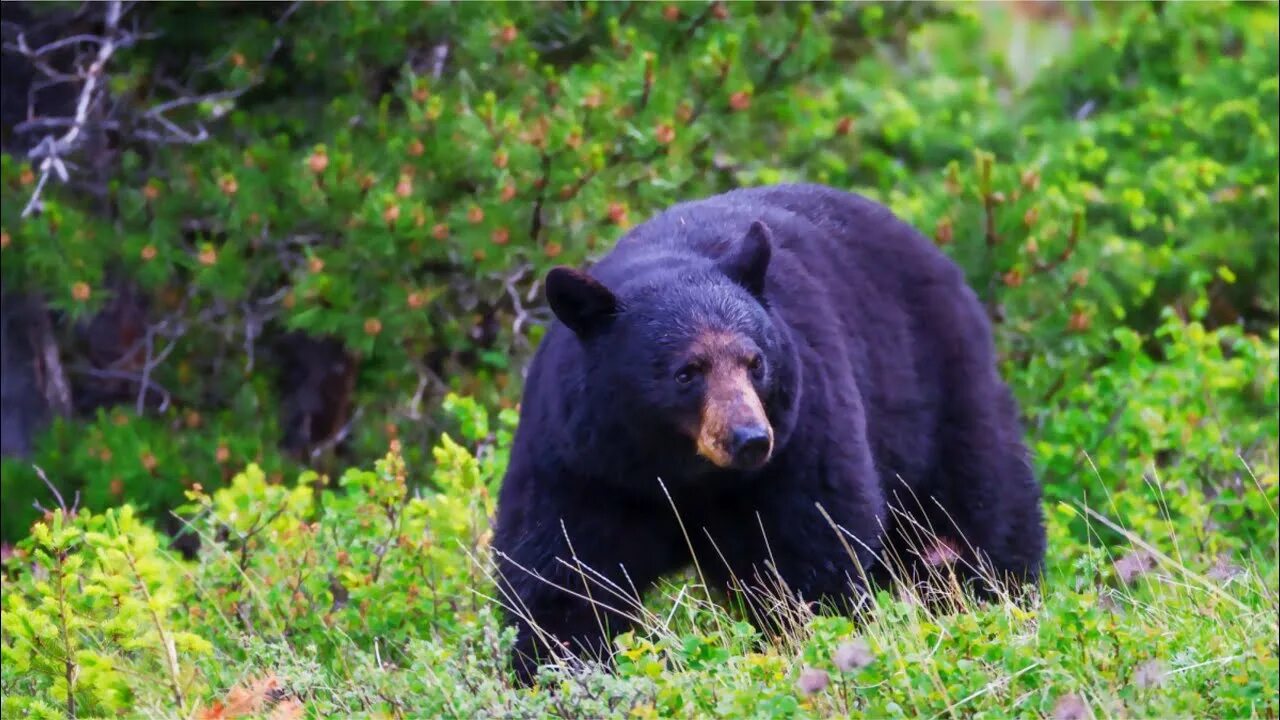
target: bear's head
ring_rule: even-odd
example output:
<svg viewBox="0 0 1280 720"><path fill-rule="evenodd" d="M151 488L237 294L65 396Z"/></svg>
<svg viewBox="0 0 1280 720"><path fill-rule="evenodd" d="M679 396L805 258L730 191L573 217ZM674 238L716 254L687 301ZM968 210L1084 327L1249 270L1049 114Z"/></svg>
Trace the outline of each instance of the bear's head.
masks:
<svg viewBox="0 0 1280 720"><path fill-rule="evenodd" d="M632 458L637 453L650 456L645 465L685 479L716 471L755 471L768 464L789 432L799 383L795 352L785 327L771 310L765 280L772 256L770 230L758 220L744 233L724 239L718 258L687 254L681 257L659 254L635 265L633 274L608 286L583 272L566 268L554 268L546 278L546 295L556 317L572 332L581 348L582 382L592 399L577 408L589 407L594 416L578 418L602 432L626 436L605 441Z"/></svg>

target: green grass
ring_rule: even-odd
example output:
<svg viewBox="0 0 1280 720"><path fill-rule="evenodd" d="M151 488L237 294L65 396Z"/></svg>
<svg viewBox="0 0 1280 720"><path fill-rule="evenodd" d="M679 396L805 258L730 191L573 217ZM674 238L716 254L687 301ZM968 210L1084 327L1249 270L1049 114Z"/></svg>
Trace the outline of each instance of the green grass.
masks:
<svg viewBox="0 0 1280 720"><path fill-rule="evenodd" d="M774 611L801 621L785 636L768 642L728 604L712 601L692 569L624 608L642 620L638 631L618 638L611 668L548 668L535 689L514 688L505 668L513 637L499 622L501 603L490 574L489 527L517 416L508 409L492 415L476 400L451 395L444 404L461 431L435 443L430 477L413 478L397 444L371 470L353 469L333 479L306 472L292 484L277 483L253 464L211 494L194 486L181 512L203 547L190 563L164 549L165 539L127 505L105 514L50 512L4 563L0 683L3 717L236 717L276 713L281 717L940 717L1276 717L1279 710L1277 564L1276 337L1247 339L1172 318L1160 332L1164 357L1157 363L1121 334L1121 351L1056 408L1042 408L1032 444L1045 488L1049 543L1047 576L1031 604L971 603L942 570L925 587L882 592L863 617L809 616L807 610L779 601ZM598 596L618 605L626 600L606 591Z"/></svg>
<svg viewBox="0 0 1280 720"><path fill-rule="evenodd" d="M1122 518L1082 504L1049 504L1050 564L1045 581L1030 603L972 603L940 572L929 584L960 607L944 612L927 608L912 588L880 593L863 620L782 608L801 620L800 628L768 643L736 611L704 593L694 571L668 580L628 610L642 618L642 628L619 638L613 667L548 667L535 689L514 688L504 668L512 633L502 630L486 554L488 530L480 511L492 505L483 479L496 468L446 440L438 452L442 492L419 498L404 493L403 465L391 457L372 472L347 473L344 494L312 490L309 477L294 488L269 484L252 469L214 497L197 497L192 528L206 535L206 552L190 564L157 547L156 534L126 511L65 521L57 513L5 568L4 716L66 717L66 658L73 659L78 716L189 717L574 717L1275 717L1277 713L1277 565L1274 543L1223 556L1224 537L1166 513L1159 532L1130 530ZM1273 460L1244 474L1264 498L1277 479ZM1168 493L1153 477L1139 488L1157 502ZM343 599L314 590L335 579L347 589ZM1268 531L1276 537L1276 505L1269 500Z"/></svg>
<svg viewBox="0 0 1280 720"><path fill-rule="evenodd" d="M841 717L851 715L878 717L1274 717L1277 709L1277 569L1273 552L1240 559L1241 565L1203 554L1188 556L1191 545L1176 542L1172 557L1096 510L1060 506L1051 521L1081 513L1106 533L1123 535L1134 543L1122 553L1064 537L1059 526L1051 553L1075 558L1053 564L1040 594L1029 608L1010 601L976 604L957 591L948 575L938 575L931 584L961 607L946 613L931 611L912 590L880 594L863 624L841 616L808 617L801 631L768 645L740 617L704 597L692 575L667 586L643 608L626 608L644 618L644 629L619 641L616 676L567 670L547 671L542 688L531 693L507 689L498 678L502 669L492 665L468 668L474 684L457 684L455 672L440 674L434 688L458 717L503 715L516 710L534 716L563 715L566 696L585 714L628 714L638 717ZM1172 537L1181 531L1170 518L1167 528ZM798 617L808 613L791 606L788 613Z"/></svg>

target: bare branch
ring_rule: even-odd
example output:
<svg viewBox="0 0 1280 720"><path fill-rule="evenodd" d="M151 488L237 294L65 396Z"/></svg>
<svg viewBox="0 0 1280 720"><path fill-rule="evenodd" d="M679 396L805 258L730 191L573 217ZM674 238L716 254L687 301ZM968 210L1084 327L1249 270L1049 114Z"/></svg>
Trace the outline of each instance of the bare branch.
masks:
<svg viewBox="0 0 1280 720"><path fill-rule="evenodd" d="M178 142L186 144L195 144L207 139L208 134L205 128L197 122L197 133L193 135L163 116L157 114L148 118L160 124L169 132L169 136L147 131L139 131L138 136L165 142Z"/></svg>
<svg viewBox="0 0 1280 720"><path fill-rule="evenodd" d="M50 172L44 170L39 177L37 184L27 205L21 214L21 217L26 217L39 207L39 199L50 176Z"/></svg>
<svg viewBox="0 0 1280 720"><path fill-rule="evenodd" d="M275 23L277 28L282 27L287 20L303 5L303 0L295 0L280 16Z"/></svg>
<svg viewBox="0 0 1280 720"><path fill-rule="evenodd" d="M84 34L74 35L51 42L33 50L27 45L25 34L18 34L17 44L4 44L4 48L24 55L29 59L37 58L67 46L82 43L93 43L101 46L106 40L99 36Z"/></svg>
<svg viewBox="0 0 1280 720"><path fill-rule="evenodd" d="M414 362L414 365L418 372L418 383L408 405L408 409L406 414L409 419L416 421L422 419L421 408L425 394L431 383L430 376L424 372L419 363Z"/></svg>
<svg viewBox="0 0 1280 720"><path fill-rule="evenodd" d="M235 99L250 89L252 84L244 87L230 90L222 91L196 96L179 97L155 106L143 113L141 117L145 119L154 119L171 110L199 103Z"/></svg>
<svg viewBox="0 0 1280 720"><path fill-rule="evenodd" d="M40 59L42 52L37 50L33 50L28 46L24 35L19 35L17 44L4 46L25 56L33 65L49 78L62 82L72 82L79 79L78 75L57 70Z"/></svg>
<svg viewBox="0 0 1280 720"><path fill-rule="evenodd" d="M290 289L288 286L281 288L271 295L253 302L253 300L240 304L245 326L244 335L244 349L246 356L245 376L253 370L255 360L255 343L265 324L275 317L278 313L277 306Z"/></svg>
<svg viewBox="0 0 1280 720"><path fill-rule="evenodd" d="M144 390L148 389L157 393L161 398L160 411L167 410L172 401L172 394L165 388L154 380L149 378L142 378L140 373L96 368L83 366L71 366L70 371L103 379L113 379L140 382Z"/></svg>
<svg viewBox="0 0 1280 720"><path fill-rule="evenodd" d="M432 51L432 77L437 80L442 76L448 57L450 50L450 45L446 42L435 46Z"/></svg>
<svg viewBox="0 0 1280 720"><path fill-rule="evenodd" d="M145 346L146 354L140 382L139 392L136 402L136 414L142 415L145 405L146 390L153 385L161 390L163 395L160 411L164 412L169 405L170 397L160 386L153 383L150 378L152 371L167 359L179 340L185 332L185 327L181 325L165 348L157 355L153 356L154 338L159 330L159 325L148 328L145 337Z"/></svg>
<svg viewBox="0 0 1280 720"><path fill-rule="evenodd" d="M523 339L522 328L529 321L530 315L523 303L516 285L530 268L527 264L521 266L505 278L504 287L512 305L512 309L515 314L512 331L514 337L519 341Z"/></svg>
<svg viewBox="0 0 1280 720"><path fill-rule="evenodd" d="M317 444L310 452L310 458L313 460L319 457L325 452L336 447L344 441L350 433L354 425L359 419L363 413L363 408L357 408L350 419L335 433L330 437Z"/></svg>
<svg viewBox="0 0 1280 720"><path fill-rule="evenodd" d="M78 493L72 506L68 506L57 487L50 481L42 468L37 465L32 465L38 476L52 493L58 504L58 507L67 515L74 514L78 505L79 499ZM43 509L37 504L38 509Z"/></svg>
<svg viewBox="0 0 1280 720"><path fill-rule="evenodd" d="M167 116L174 110L213 102L216 116L222 114L217 103L229 103L261 83L266 76L265 67L282 47L283 39L278 36L254 77L243 87L198 95L176 83L165 83L161 78L160 85L180 95L145 110L130 108L131 124L92 117L108 95L107 67L115 52L156 34L140 32L136 26L131 30L122 26L121 20L137 3L124 4L121 0L109 0L106 4L101 34L78 34L56 40L33 49L23 33L4 47L21 55L37 69L42 78L33 82L28 95L28 120L17 127L18 132L40 129L66 129L60 136L50 134L41 138L27 154L32 161L38 161L39 180L21 215L25 218L42 210L42 198L51 175L66 183L69 179L67 158L84 146L86 132L89 128L118 130L126 126L137 126L129 134L131 139L164 144L197 144L210 137L207 128L197 120L191 128L184 127ZM62 83L80 83L74 115L67 118L43 118L35 116L35 99L39 89ZM46 61L46 56L70 48L91 48L95 46L97 50L71 72L56 68ZM302 6L300 0L289 6L276 22L279 27Z"/></svg>
<svg viewBox="0 0 1280 720"><path fill-rule="evenodd" d="M22 122L14 126L14 133L23 133L32 130L47 128L62 128L74 126L75 122L74 118L49 118L37 117ZM118 129L120 123L113 121L101 121L95 125L107 129Z"/></svg>
<svg viewBox="0 0 1280 720"><path fill-rule="evenodd" d="M107 64L124 39L119 34L119 24L122 13L122 4L120 0L110 0L105 15L103 36L93 61L83 73L84 81L77 103L73 122L65 134L57 138L48 135L29 153L32 159L43 158L40 167L40 178L35 190L21 214L24 219L41 207L40 198L50 175L56 172L62 181L66 182L66 172L62 157L78 148L83 130L90 110L99 99L99 87ZM23 51L38 67L43 64L36 60L42 51L32 51L28 49ZM40 68L52 77L60 74L56 70ZM26 48L25 37L19 36L19 48Z"/></svg>

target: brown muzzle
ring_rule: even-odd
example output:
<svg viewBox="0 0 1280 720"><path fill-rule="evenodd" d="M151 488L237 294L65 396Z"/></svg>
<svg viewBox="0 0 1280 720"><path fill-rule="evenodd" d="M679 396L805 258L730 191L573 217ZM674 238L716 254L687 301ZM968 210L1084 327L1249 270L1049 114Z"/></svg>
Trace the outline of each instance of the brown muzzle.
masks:
<svg viewBox="0 0 1280 720"><path fill-rule="evenodd" d="M703 401L697 435L697 448L700 455L719 467L729 469L755 469L764 465L770 457L773 446L773 431L746 368L732 363L714 363L706 379L706 391Z"/></svg>

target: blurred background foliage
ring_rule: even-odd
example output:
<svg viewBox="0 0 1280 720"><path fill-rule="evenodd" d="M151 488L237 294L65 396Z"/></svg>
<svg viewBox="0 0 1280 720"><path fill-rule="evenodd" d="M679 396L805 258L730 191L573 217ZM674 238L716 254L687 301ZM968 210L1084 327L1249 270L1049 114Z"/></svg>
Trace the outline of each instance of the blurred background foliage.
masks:
<svg viewBox="0 0 1280 720"><path fill-rule="evenodd" d="M492 407L513 407L521 386L520 369L547 320L538 281L553 264L586 264L630 226L670 203L748 184L812 180L858 191L884 202L955 256L991 309L1005 370L1022 402L1051 499L1103 491L1080 450L1112 463L1159 461L1211 496L1210 471L1232 472L1275 431L1277 283L1277 45L1272 4L562 3L241 3L137 4L112 26L107 4L6 4L3 185L4 401L3 536L14 541L53 500L35 465L67 496L94 510L129 501L163 524L188 487L218 488L251 461L277 482L307 466L323 472L372 461L397 438L411 467L430 467L430 448L448 423L439 400L454 391ZM100 44L76 41L35 56L31 49L76 33L121 37L88 107L65 183L27 152L71 126L84 82L49 83L50 74L84 72ZM1214 427L1214 443L1193 451L1170 427Z"/></svg>

